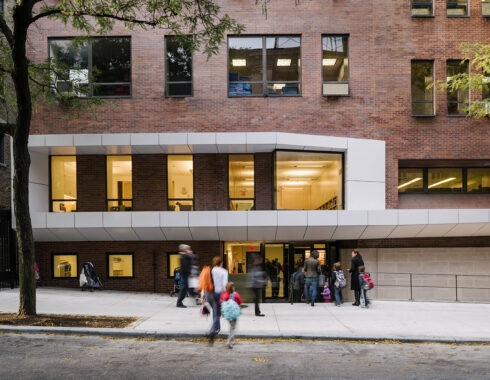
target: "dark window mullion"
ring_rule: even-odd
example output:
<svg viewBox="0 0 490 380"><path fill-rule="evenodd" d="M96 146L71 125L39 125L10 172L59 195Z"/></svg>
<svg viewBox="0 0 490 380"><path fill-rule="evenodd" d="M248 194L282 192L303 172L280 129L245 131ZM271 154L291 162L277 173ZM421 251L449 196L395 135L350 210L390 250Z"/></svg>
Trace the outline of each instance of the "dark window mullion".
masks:
<svg viewBox="0 0 490 380"><path fill-rule="evenodd" d="M463 168L462 171L463 171L462 176L462 191L463 193L467 193L468 192L468 188L467 183L468 175L467 177L468 168Z"/></svg>
<svg viewBox="0 0 490 380"><path fill-rule="evenodd" d="M266 41L266 36L262 36L262 69L263 73L262 77L263 91L263 96L267 96L267 65L266 58L267 60Z"/></svg>
<svg viewBox="0 0 490 380"><path fill-rule="evenodd" d="M429 191L428 186L428 168L423 168L423 190L424 192L428 192Z"/></svg>

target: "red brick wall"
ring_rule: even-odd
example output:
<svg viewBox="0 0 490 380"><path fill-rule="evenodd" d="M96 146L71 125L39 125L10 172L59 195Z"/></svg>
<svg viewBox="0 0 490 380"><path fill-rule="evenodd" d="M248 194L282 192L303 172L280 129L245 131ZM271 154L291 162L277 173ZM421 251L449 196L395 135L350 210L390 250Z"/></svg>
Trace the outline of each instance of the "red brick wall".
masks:
<svg viewBox="0 0 490 380"><path fill-rule="evenodd" d="M77 156L77 203L78 211L107 211L106 198L106 157L103 155L85 155L83 156Z"/></svg>
<svg viewBox="0 0 490 380"><path fill-rule="evenodd" d="M85 133L281 131L385 140L387 144L386 204L389 209L398 207L397 174L399 159L466 159L490 157L489 121L446 117L446 96L442 93L436 93L436 118L411 118L410 113L410 60L415 59L435 59L435 80L446 80L445 61L461 57L460 43L478 41L490 42L490 21L481 17L481 1L470 1L470 18L447 18L445 14L445 0L434 0L435 18L410 18L410 0L375 1L348 0L340 1L307 0L295 7L292 0L271 2L267 19L262 15L260 7L250 0L219 0L224 10L244 24L249 34L302 34L302 96L286 98L227 98L227 53L225 43L219 54L208 60L204 55L196 53L193 59L194 83L194 97L179 99L164 98L164 36L162 31L128 31L121 27L115 28L112 35L132 35L132 98L109 100L119 106L115 109L102 107L95 118L88 112L68 121L56 106L40 105L33 116L31 134L61 133ZM349 33L350 97L328 98L321 97L321 35L327 33ZM46 19L30 30L29 57L38 63L48 58L47 37L71 36L76 33L64 25Z"/></svg>
<svg viewBox="0 0 490 380"><path fill-rule="evenodd" d="M227 172L227 155L223 154L194 154L194 185L195 211L203 211L228 210L227 201L228 197Z"/></svg>
<svg viewBox="0 0 490 380"><path fill-rule="evenodd" d="M78 253L78 269L76 273L80 273L82 263L86 261L92 262L103 285L107 289L134 291L146 291L169 292L173 285L173 279L167 278L167 252L177 252L180 242L63 242L41 243L35 244L36 256L42 280L45 286L79 287L79 278L61 279L52 279L52 266L51 257L53 253ZM107 253L114 252L134 253L134 278L127 279L107 278ZM197 241L189 243L198 255L198 263L200 267L210 264L212 257L222 255L220 242L214 241Z"/></svg>
<svg viewBox="0 0 490 380"><path fill-rule="evenodd" d="M167 156L162 154L153 154L149 155L132 155L133 196L133 211L165 211L167 207Z"/></svg>
<svg viewBox="0 0 490 380"><path fill-rule="evenodd" d="M273 171L273 153L257 153L255 156L255 186L256 210L269 210L273 209L273 195L272 191L273 177L272 179Z"/></svg>

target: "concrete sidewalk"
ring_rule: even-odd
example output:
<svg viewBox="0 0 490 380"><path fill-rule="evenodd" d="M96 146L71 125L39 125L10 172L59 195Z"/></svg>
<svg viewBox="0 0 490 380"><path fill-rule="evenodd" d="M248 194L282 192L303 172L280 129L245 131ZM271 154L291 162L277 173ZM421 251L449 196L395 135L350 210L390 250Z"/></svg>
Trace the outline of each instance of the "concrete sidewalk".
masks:
<svg viewBox="0 0 490 380"><path fill-rule="evenodd" d="M361 339L377 340L388 339L408 341L475 342L490 342L490 325L488 321L490 310L490 304L387 301L379 301L375 300L369 309L362 309L346 304L339 308L330 303L326 304L316 304L314 308L305 304L291 304L266 303L260 307L266 317L255 317L253 304L244 309L238 323L238 335L244 337L282 338ZM154 335L162 337L201 336L210 328L211 318L202 318L199 313L199 307L192 304L191 300L185 299L188 309L179 309L175 307L176 298L161 294L122 292L112 291L82 292L78 289L39 288L37 295L37 313L118 316L132 316L141 318L126 329L52 328L0 326L0 331L12 330L17 331L50 331L119 336L139 336ZM18 307L18 290L0 290L0 312L16 312ZM222 332L226 334L229 328L228 323L222 319Z"/></svg>

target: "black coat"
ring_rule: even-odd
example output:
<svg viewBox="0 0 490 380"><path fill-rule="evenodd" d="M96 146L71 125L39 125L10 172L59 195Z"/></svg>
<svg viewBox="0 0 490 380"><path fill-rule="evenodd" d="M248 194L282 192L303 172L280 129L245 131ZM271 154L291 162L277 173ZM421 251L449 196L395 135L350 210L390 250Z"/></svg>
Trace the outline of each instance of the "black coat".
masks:
<svg viewBox="0 0 490 380"><path fill-rule="evenodd" d="M351 290L355 290L359 291L360 290L359 277L359 267L364 265L362 258L358 255L352 259L351 268L350 267L349 271L351 274Z"/></svg>

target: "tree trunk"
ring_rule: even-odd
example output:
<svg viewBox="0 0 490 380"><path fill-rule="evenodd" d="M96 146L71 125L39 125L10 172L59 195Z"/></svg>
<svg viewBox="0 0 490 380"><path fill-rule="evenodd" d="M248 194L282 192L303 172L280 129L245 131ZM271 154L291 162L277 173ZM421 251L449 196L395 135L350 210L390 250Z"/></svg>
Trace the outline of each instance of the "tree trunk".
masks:
<svg viewBox="0 0 490 380"><path fill-rule="evenodd" d="M17 103L17 113L16 126L13 136L14 175L13 182L14 206L17 234L19 273L19 315L36 315L36 283L34 269L35 255L31 221L29 209L29 176L30 158L28 148L28 141L32 109L28 70L28 62L26 56L26 44L28 23L32 15L32 7L23 2L14 7L13 17L14 21L14 44L12 50L12 56L15 68L12 77L16 91Z"/></svg>

